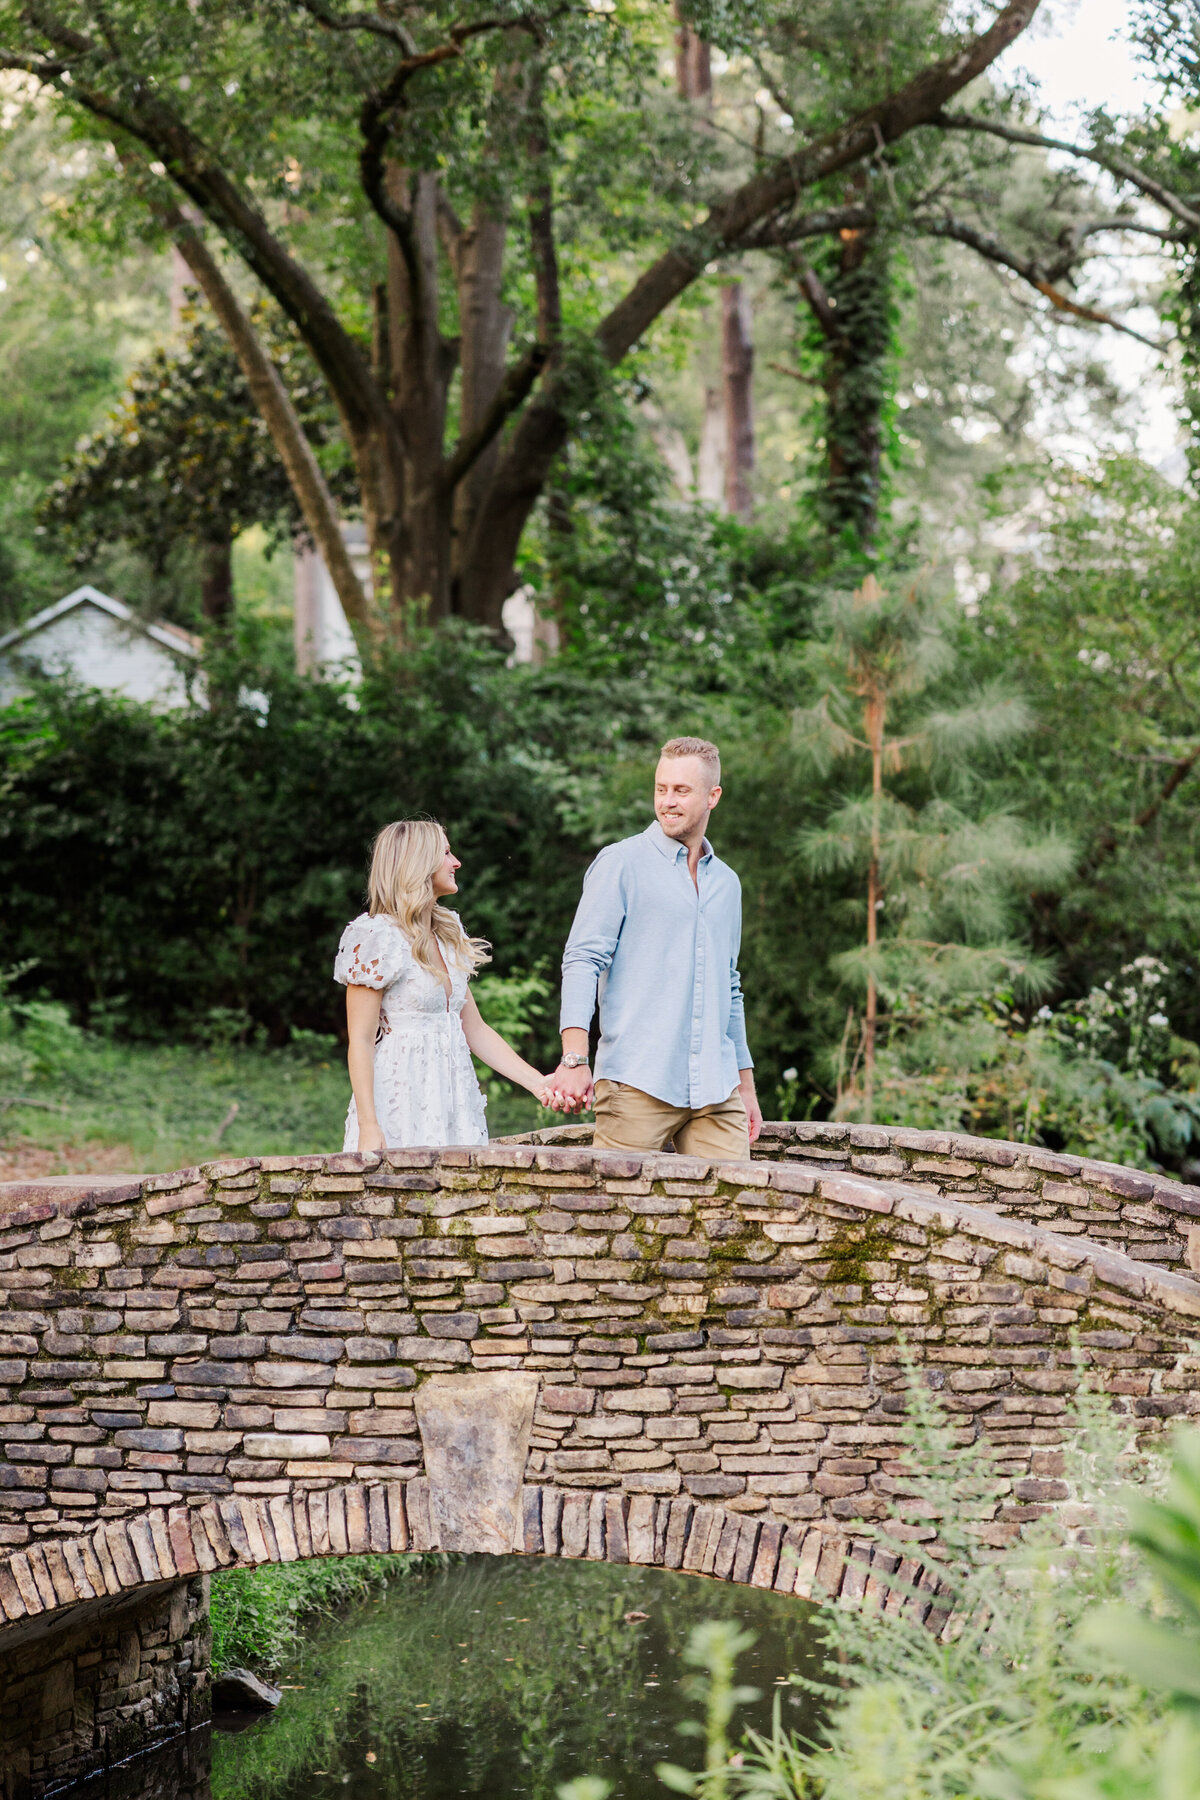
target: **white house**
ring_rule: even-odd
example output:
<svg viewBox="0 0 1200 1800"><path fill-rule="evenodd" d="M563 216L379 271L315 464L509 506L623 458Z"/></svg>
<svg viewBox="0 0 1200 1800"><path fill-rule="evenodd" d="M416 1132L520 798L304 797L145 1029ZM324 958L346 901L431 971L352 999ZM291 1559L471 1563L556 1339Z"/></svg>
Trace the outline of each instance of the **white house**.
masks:
<svg viewBox="0 0 1200 1800"><path fill-rule="evenodd" d="M142 622L127 605L86 584L0 638L0 706L29 691L30 673L66 677L83 686L97 688L162 707L179 707L189 704L189 692L198 672L200 641L174 624Z"/></svg>

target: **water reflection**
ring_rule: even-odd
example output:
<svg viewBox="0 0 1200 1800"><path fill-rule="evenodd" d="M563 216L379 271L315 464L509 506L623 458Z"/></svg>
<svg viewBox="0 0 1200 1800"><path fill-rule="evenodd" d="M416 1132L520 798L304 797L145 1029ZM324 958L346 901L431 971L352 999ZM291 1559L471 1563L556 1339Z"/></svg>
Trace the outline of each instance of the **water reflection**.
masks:
<svg viewBox="0 0 1200 1800"><path fill-rule="evenodd" d="M585 1771L602 1774L614 1784L614 1800L663 1800L653 1767L662 1758L694 1764L699 1747L673 1729L697 1710L680 1689L686 1673L681 1654L692 1626L708 1617L732 1618L758 1632L757 1642L741 1661L740 1676L764 1690L763 1699L744 1710L744 1721L767 1729L776 1680L799 1668L813 1673L812 1609L797 1600L651 1569L558 1561L503 1561L480 1556L394 1585L383 1596L317 1628L284 1675L285 1699L278 1712L247 1731L213 1738L212 1800L430 1800L552 1800L557 1784ZM795 1689L784 1688L785 1719L794 1727L811 1727L810 1702Z"/></svg>

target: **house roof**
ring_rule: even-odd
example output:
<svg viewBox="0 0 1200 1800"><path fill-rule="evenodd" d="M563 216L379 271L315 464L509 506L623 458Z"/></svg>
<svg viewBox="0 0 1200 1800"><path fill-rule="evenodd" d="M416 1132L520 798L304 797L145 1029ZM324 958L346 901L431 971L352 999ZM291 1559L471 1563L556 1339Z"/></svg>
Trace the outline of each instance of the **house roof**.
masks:
<svg viewBox="0 0 1200 1800"><path fill-rule="evenodd" d="M18 627L0 636L0 653L20 645L66 613L86 605L92 606L148 637L174 655L195 659L200 654L201 644L199 639L177 626L163 622L149 623L140 618L126 604L103 593L90 584L84 584L59 601L37 613Z"/></svg>

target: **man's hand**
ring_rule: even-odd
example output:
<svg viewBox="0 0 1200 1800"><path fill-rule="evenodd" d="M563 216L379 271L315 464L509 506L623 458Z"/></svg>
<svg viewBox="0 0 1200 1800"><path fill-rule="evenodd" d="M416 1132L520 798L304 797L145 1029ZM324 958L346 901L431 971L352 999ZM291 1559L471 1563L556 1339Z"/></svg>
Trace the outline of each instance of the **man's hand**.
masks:
<svg viewBox="0 0 1200 1800"><path fill-rule="evenodd" d="M739 1089L747 1115L749 1130L749 1139L752 1145L760 1135L763 1123L763 1115L757 1098L752 1068L739 1071Z"/></svg>
<svg viewBox="0 0 1200 1800"><path fill-rule="evenodd" d="M592 1074L587 1064L573 1068L567 1068L560 1064L549 1079L556 1093L561 1095L564 1101L563 1110L572 1113L589 1109L593 1105L594 1089Z"/></svg>

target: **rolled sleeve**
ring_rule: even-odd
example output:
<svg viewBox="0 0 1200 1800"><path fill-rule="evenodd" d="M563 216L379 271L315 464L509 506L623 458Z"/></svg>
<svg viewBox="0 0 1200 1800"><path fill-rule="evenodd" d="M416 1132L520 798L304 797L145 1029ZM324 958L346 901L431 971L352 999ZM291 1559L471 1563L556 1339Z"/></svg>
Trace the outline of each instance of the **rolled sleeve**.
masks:
<svg viewBox="0 0 1200 1800"><path fill-rule="evenodd" d="M598 983L611 964L626 917L626 896L621 861L608 850L600 853L585 876L583 891L563 956L560 1029L577 1028L589 1031L596 1006Z"/></svg>

